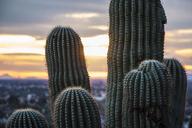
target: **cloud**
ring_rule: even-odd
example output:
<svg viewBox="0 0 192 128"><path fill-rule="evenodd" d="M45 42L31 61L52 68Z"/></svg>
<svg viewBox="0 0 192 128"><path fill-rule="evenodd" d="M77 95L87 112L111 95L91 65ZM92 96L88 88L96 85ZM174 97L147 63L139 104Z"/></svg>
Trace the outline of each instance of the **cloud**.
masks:
<svg viewBox="0 0 192 128"><path fill-rule="evenodd" d="M35 38L29 35L0 35L0 54L9 53L31 53L44 54L44 52L45 40L38 40Z"/></svg>
<svg viewBox="0 0 192 128"><path fill-rule="evenodd" d="M82 41L85 47L85 51L86 55L100 55L102 59L95 58L95 60L87 57L88 68L90 72L100 72L102 75L107 73L101 73L106 71L106 58L108 42L108 35L109 17L108 13L109 5L110 0L4 0L0 0L0 35L5 34L2 36L13 34L5 39L7 40L0 41L0 53L29 53L44 54L44 50L45 42L47 36L54 26L60 25L65 26L71 26L74 30L78 32L82 38ZM166 26L166 30L165 57L175 57L179 59L183 63L187 65L191 65L192 61L188 54L190 54L185 49L191 49L192 37L192 14L191 16L192 8L192 0L162 0L163 5L164 5L168 20L168 24ZM42 56L34 57L36 59L28 60L26 59L31 57L29 55L23 56L22 60L17 59L13 61L10 60L21 55L16 56L9 55L5 56L10 59L6 61L0 58L0 64L2 64L1 71L5 73L3 68L9 70L15 74L21 70L25 75L31 75L26 72L28 71L23 71L22 66L26 65L26 69L34 74L40 72L45 72L45 64L43 59L37 60L37 58L43 58ZM35 64L36 66L34 68L29 64ZM14 34L19 41L15 41ZM15 61L22 61L18 63ZM100 65L97 63L100 62Z"/></svg>
<svg viewBox="0 0 192 128"><path fill-rule="evenodd" d="M183 57L187 58L192 59L192 48L190 49L185 49L177 50L175 53L180 56Z"/></svg>
<svg viewBox="0 0 192 128"><path fill-rule="evenodd" d="M92 37L88 37L84 38L81 39L83 44L85 45L83 46L90 47L108 47L109 42L109 38L107 34L103 35L100 35Z"/></svg>
<svg viewBox="0 0 192 128"><path fill-rule="evenodd" d="M181 61L184 65L191 65L192 63L192 27L190 28L184 29L170 30L166 32L165 45L165 57L172 58L176 58ZM187 69L189 69L188 67Z"/></svg>
<svg viewBox="0 0 192 128"><path fill-rule="evenodd" d="M93 36L106 33L108 31L99 30L92 28L90 30L89 26L98 25L105 25L108 20L108 10L109 0L77 0L79 1L73 0L61 0L63 1L55 0L56 1L48 0L28 0L30 1L22 0L14 0L16 1L9 0L1 1L0 10L1 19L0 20L0 33L4 33L9 34L7 33L18 34L25 34L29 35L36 36L46 37L47 33L55 26L57 25L70 26L74 28L79 32L81 36ZM77 19L81 18L81 20Z"/></svg>
<svg viewBox="0 0 192 128"><path fill-rule="evenodd" d="M179 49L192 48L192 28L187 28L189 29L180 29L167 31L166 34L165 42L166 42L165 44L166 48L173 49L171 48Z"/></svg>
<svg viewBox="0 0 192 128"><path fill-rule="evenodd" d="M0 54L0 75L9 73L11 76L18 77L38 77L43 78L47 77L47 71L46 67L45 56L40 54L30 54L19 53L15 54ZM107 66L106 61L106 57L86 57L86 59L87 67L91 77L102 77L106 76ZM98 65L97 61L101 63ZM40 76L41 75L43 76ZM102 76L99 76L100 75Z"/></svg>
<svg viewBox="0 0 192 128"><path fill-rule="evenodd" d="M45 55L45 48L46 40L39 40L29 35L0 35L0 54L11 53L33 53ZM86 37L82 38L82 42L84 46L84 51L86 56L106 56L107 54L108 44L109 42L108 35L104 34L106 35L102 35L90 37Z"/></svg>
<svg viewBox="0 0 192 128"><path fill-rule="evenodd" d="M110 0L61 0L63 1L55 0L40 0L42 1L36 0L7 0L3 1L1 0L0 9L0 16L1 14L0 23L0 34L24 34L31 35L36 37L39 36L45 38L49 32L53 27L57 25L70 26L74 28L81 36L85 37L90 36L94 36L107 33L107 29L103 29L103 27L93 27L96 26L108 26L109 20L108 12ZM191 14L192 10L191 5L192 7L192 0L171 0L167 1L163 0L163 4L168 18L168 23L166 26L167 30L174 30L180 28L187 28L192 27L191 20L192 22L192 16ZM78 19L81 18L81 20Z"/></svg>
<svg viewBox="0 0 192 128"><path fill-rule="evenodd" d="M192 1L190 0L162 0L163 5L165 9L166 14L168 19L168 24L166 26L167 30L174 30L182 28L186 29L187 28L191 28L192 26L191 22L192 20L192 16L191 14L192 10L191 6L192 8Z"/></svg>
<svg viewBox="0 0 192 128"><path fill-rule="evenodd" d="M4 55L0 55L0 70L15 71L21 72L26 71L45 71L45 60L44 56L37 54L2 54Z"/></svg>
<svg viewBox="0 0 192 128"><path fill-rule="evenodd" d="M102 25L94 25L96 26L92 26L88 27L91 28L105 31L109 29L108 26Z"/></svg>
<svg viewBox="0 0 192 128"><path fill-rule="evenodd" d="M189 71L192 71L192 65L184 65L185 69Z"/></svg>
<svg viewBox="0 0 192 128"><path fill-rule="evenodd" d="M97 13L67 13L69 14L65 14L64 17L67 18L80 19L85 19L83 18L89 19L90 18L99 17L99 14Z"/></svg>

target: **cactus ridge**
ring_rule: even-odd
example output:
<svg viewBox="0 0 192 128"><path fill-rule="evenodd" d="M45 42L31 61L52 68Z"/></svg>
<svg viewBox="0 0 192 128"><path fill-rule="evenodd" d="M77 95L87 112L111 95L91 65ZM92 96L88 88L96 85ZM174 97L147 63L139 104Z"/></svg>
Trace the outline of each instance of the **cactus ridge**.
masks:
<svg viewBox="0 0 192 128"><path fill-rule="evenodd" d="M117 128L121 127L121 122L122 109L121 105L122 103L123 79L127 72L133 69L137 68L140 62L146 59L155 59L163 62L164 36L164 25L167 21L164 10L161 4L160 0L115 0L111 0L110 4L109 13L110 17L109 38L109 45L107 61L108 65L108 82L107 91L106 114L106 128Z"/></svg>
<svg viewBox="0 0 192 128"><path fill-rule="evenodd" d="M31 109L20 109L16 111L12 113L12 114L9 118L7 122L7 124L6 128L48 128L48 124L45 118L42 114L35 110Z"/></svg>
<svg viewBox="0 0 192 128"><path fill-rule="evenodd" d="M170 110L169 101L170 96L169 92L171 84L169 84L170 79L168 78L170 77L166 68L163 64L155 60L150 60L142 62L137 70L133 70L126 74L123 85L123 93L122 112L123 110L122 117L122 127L125 128L155 128L164 127L168 128L169 126L169 108Z"/></svg>
<svg viewBox="0 0 192 128"><path fill-rule="evenodd" d="M172 109L172 111L171 118L173 119L172 126L172 127L177 128L183 127L182 126L184 118L185 104L186 91L187 85L187 78L186 73L183 67L179 61L175 59L164 59L164 63L167 67L171 75L171 76L173 83L172 99L171 103L173 111Z"/></svg>
<svg viewBox="0 0 192 128"><path fill-rule="evenodd" d="M57 128L101 128L99 111L98 110L97 105L94 100L89 93L85 90L81 88L77 87L72 87L74 88L68 88L61 92L57 98L55 102L54 111L54 126Z"/></svg>

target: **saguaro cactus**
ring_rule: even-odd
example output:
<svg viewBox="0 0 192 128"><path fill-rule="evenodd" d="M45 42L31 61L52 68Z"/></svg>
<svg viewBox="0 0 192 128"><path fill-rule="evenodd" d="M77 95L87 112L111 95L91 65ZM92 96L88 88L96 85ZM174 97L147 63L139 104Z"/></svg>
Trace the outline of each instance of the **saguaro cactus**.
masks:
<svg viewBox="0 0 192 128"><path fill-rule="evenodd" d="M54 104L54 101L57 95L64 89L68 87L76 86L80 86L88 90L90 90L90 86L88 73L86 67L85 59L84 55L83 46L81 42L81 40L77 33L72 29L67 27L62 27L58 26L60 27L55 27L51 32L47 38L46 45L46 57L47 65L49 80L49 89L51 100L51 105Z"/></svg>
<svg viewBox="0 0 192 128"><path fill-rule="evenodd" d="M187 79L185 71L183 67L179 61L175 59L166 59L165 58L164 63L167 67L168 68L170 73L172 77L173 84L172 99L172 104L171 104L173 109L171 117L173 119L172 126L174 128L181 128L183 123L184 118L185 104L186 91L187 85Z"/></svg>
<svg viewBox="0 0 192 128"><path fill-rule="evenodd" d="M22 109L18 110L13 113L12 114L9 118L7 122L7 127L5 128L48 128L48 124L45 118L42 114L35 110L31 109Z"/></svg>
<svg viewBox="0 0 192 128"><path fill-rule="evenodd" d="M123 109L122 118L122 127L125 128L170 128L169 115L170 111L170 107L169 103L170 97L169 91L171 87L170 82L169 76L165 66L159 62L157 61L149 60L151 61L144 61L137 70L133 70L126 75L124 79L123 90L123 96L122 111Z"/></svg>
<svg viewBox="0 0 192 128"><path fill-rule="evenodd" d="M99 111L98 110L97 106L94 100L87 91L81 88L67 88L69 89L65 89L57 98L55 102L54 113L54 124L55 128L101 128Z"/></svg>
<svg viewBox="0 0 192 128"><path fill-rule="evenodd" d="M121 108L122 98L122 89L123 79L126 73L138 66L140 62L146 59L156 59L163 62L164 36L164 25L166 22L166 18L164 10L161 4L160 0L151 0L147 1L141 0L111 0L109 13L110 15L110 19L109 38L110 38L108 54L108 81L107 92L106 115L106 128L121 128L121 118L122 112Z"/></svg>

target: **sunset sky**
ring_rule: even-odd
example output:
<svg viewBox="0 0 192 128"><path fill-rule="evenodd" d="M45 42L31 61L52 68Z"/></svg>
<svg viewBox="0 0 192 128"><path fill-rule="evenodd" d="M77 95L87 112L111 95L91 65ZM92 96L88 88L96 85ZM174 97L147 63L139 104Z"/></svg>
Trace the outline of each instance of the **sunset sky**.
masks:
<svg viewBox="0 0 192 128"><path fill-rule="evenodd" d="M0 0L0 76L8 75L19 78L34 77L43 78L47 78L44 53L45 41L47 36L53 27L57 25L70 26L82 36L82 41L84 45L85 52L89 73L91 77L106 77L107 73L106 74L107 69L106 60L108 44L108 30L109 22L108 9L110 0ZM192 0L162 0L168 19L168 23L166 27L165 53L165 57L173 57L179 59L185 67L188 72L192 72Z"/></svg>

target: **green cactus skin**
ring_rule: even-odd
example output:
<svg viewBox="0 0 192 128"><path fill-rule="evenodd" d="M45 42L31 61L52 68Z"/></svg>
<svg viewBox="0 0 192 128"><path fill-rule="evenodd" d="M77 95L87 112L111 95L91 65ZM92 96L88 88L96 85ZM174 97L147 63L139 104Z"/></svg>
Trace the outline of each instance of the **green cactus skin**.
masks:
<svg viewBox="0 0 192 128"><path fill-rule="evenodd" d="M54 111L54 124L55 128L101 128L100 117L98 108L96 103L89 93L85 90L81 88L73 87L74 88L70 88L66 89L63 91L61 93L57 98L55 102Z"/></svg>
<svg viewBox="0 0 192 128"><path fill-rule="evenodd" d="M48 128L48 124L45 118L42 114L35 110L31 109L19 109L12 113L12 114L9 118L7 122L7 124L6 128Z"/></svg>
<svg viewBox="0 0 192 128"><path fill-rule="evenodd" d="M173 119L172 126L174 128L181 128L183 123L184 118L185 104L186 91L187 85L187 78L186 73L183 67L179 61L175 59L166 59L165 58L164 63L167 67L171 75L173 82L173 90L174 90L172 94L172 100L174 100L170 103L172 103L173 111L171 117Z"/></svg>
<svg viewBox="0 0 192 128"><path fill-rule="evenodd" d="M106 128L121 128L121 123L122 107L120 106L122 103L122 89L123 79L126 73L138 66L140 62L146 59L156 59L163 62L164 46L164 25L167 21L164 10L161 4L160 0L111 0L109 11L110 17L109 39L108 58L108 82L107 91L106 114Z"/></svg>
<svg viewBox="0 0 192 128"><path fill-rule="evenodd" d="M51 101L51 111L53 108L52 104L53 105L57 95L64 89L68 87L77 86L81 86L86 89L90 91L90 86L88 73L86 67L85 59L84 55L83 46L81 42L81 40L78 34L72 29L68 27L64 27L58 26L53 29L47 38L45 52L46 50L46 59L48 72L49 80L49 90Z"/></svg>
<svg viewBox="0 0 192 128"><path fill-rule="evenodd" d="M168 84L170 81L168 72L165 66L159 62L152 60L148 60L150 61L146 61L142 62L138 69L139 70L133 70L128 73L127 74L124 79L123 90L122 115L122 127L125 128L170 128L169 125L169 108L170 110L169 102L170 96L169 92L170 88L171 85Z"/></svg>

